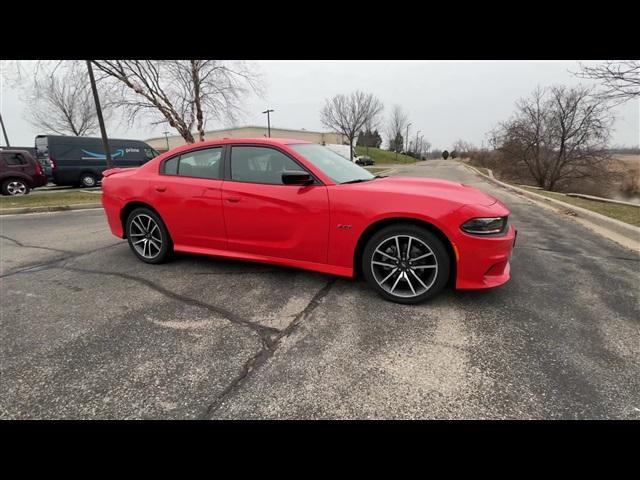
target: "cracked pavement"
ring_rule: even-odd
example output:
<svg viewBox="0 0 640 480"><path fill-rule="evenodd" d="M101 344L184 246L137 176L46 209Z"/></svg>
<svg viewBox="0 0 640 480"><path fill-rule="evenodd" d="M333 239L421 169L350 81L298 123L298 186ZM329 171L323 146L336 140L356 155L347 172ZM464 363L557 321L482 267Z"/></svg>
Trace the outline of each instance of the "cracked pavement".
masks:
<svg viewBox="0 0 640 480"><path fill-rule="evenodd" d="M136 261L126 242L111 236L102 210L7 216L0 217L0 333L0 418L96 419L135 418L253 419L257 418L332 419L605 418L640 419L640 256L594 233L567 216L538 207L529 200L490 184L455 162L433 161L399 168L395 174L438 177L465 182L497 196L510 207L519 236L512 260L512 281L491 291L459 292L448 290L422 306L395 305L379 298L365 283L280 267L181 254L168 264L155 266Z"/></svg>

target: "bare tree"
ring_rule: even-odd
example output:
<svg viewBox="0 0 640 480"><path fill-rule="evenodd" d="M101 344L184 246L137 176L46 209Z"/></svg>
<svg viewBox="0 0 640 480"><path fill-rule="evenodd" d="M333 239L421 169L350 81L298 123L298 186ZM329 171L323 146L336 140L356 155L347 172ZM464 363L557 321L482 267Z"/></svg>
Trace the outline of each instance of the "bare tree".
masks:
<svg viewBox="0 0 640 480"><path fill-rule="evenodd" d="M359 131L367 124L375 124L377 117L383 109L383 104L373 95L357 91L347 95L340 94L325 100L325 104L320 113L321 123L328 128L336 130L345 135L349 141L350 147L350 160L353 161L353 148L355 139Z"/></svg>
<svg viewBox="0 0 640 480"><path fill-rule="evenodd" d="M603 88L599 95L609 100L619 101L623 102L635 98L640 97L640 61L634 60L626 61L610 61L594 66L589 66L581 65L581 71L575 74L580 77L600 81Z"/></svg>
<svg viewBox="0 0 640 480"><path fill-rule="evenodd" d="M606 167L609 156L607 149L610 132L613 121L609 107L604 99L592 95L592 89L581 86L575 87L555 86L547 89L537 88L530 98L517 101L517 111L512 119L501 124L494 133L493 144L506 155L507 160L522 162L540 187L553 191L561 181L594 177L607 174Z"/></svg>
<svg viewBox="0 0 640 480"><path fill-rule="evenodd" d="M33 126L47 133L56 133L62 135L80 136L95 134L98 130L98 122L92 92L85 72L72 65L68 65L54 71L40 71L41 75L36 75L27 90L25 117ZM112 110L106 101L103 110L105 120L109 118Z"/></svg>
<svg viewBox="0 0 640 480"><path fill-rule="evenodd" d="M390 149L396 152L395 158L397 159L398 151L402 149L403 141L402 136L409 122L407 115L399 105L395 105L392 110L387 126L387 131L386 131L389 141Z"/></svg>
<svg viewBox="0 0 640 480"><path fill-rule="evenodd" d="M213 119L234 123L243 112L242 107L243 100L250 93L262 94L260 75L254 70L252 65L242 62L207 60L95 60L94 64L102 73L102 79L110 81L119 86L118 97L114 104L125 109L131 124L140 116L148 115L159 120L154 123L167 123L172 127L189 143L194 143L195 139L192 131L195 126L199 140L203 142L206 122Z"/></svg>
<svg viewBox="0 0 640 480"><path fill-rule="evenodd" d="M476 150L473 144L465 141L459 138L453 145L453 150L462 158L466 157L471 151Z"/></svg>

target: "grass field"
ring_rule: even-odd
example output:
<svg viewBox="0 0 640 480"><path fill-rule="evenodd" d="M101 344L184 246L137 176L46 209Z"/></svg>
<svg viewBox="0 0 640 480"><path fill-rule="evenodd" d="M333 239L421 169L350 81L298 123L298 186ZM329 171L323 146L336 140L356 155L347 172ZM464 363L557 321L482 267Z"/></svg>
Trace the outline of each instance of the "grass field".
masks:
<svg viewBox="0 0 640 480"><path fill-rule="evenodd" d="M27 207L48 206L59 206L86 203L99 203L101 200L101 195L97 194L72 191L74 192L66 192L38 195L8 196L0 196L0 209Z"/></svg>
<svg viewBox="0 0 640 480"><path fill-rule="evenodd" d="M398 153L397 161L395 152L369 147L369 156L374 160L376 164L391 164L398 163L402 164L411 163L415 163L417 160L409 156ZM356 152L358 156L365 155L366 153L366 147L356 146Z"/></svg>
<svg viewBox="0 0 640 480"><path fill-rule="evenodd" d="M565 194L536 189L529 187L521 187L530 191L580 207L602 214L629 224L640 227L640 206L629 206L597 201L589 200L581 198L570 197Z"/></svg>

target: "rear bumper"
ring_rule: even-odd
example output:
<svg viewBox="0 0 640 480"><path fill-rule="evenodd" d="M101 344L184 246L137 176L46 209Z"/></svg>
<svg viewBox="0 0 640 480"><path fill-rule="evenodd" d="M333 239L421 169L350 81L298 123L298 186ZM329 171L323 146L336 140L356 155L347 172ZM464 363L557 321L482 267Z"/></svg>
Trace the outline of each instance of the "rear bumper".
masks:
<svg viewBox="0 0 640 480"><path fill-rule="evenodd" d="M125 238L122 223L120 216L121 208L121 203L112 196L103 194L102 197L102 203L107 218L108 224L113 235L120 238Z"/></svg>
<svg viewBox="0 0 640 480"><path fill-rule="evenodd" d="M463 234L456 243L459 254L457 264L456 289L483 289L497 287L507 282L510 278L510 267L509 260L513 250L517 233L513 226L509 226L507 234L497 237L482 237Z"/></svg>

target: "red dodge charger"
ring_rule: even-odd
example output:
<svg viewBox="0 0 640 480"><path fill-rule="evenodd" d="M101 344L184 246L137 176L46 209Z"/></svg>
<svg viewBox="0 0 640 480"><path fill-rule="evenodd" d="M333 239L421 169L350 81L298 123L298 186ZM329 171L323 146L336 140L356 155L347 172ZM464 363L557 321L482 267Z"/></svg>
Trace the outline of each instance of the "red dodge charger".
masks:
<svg viewBox="0 0 640 480"><path fill-rule="evenodd" d="M173 251L284 265L348 277L362 274L373 288L385 298L402 303L417 303L434 295L450 282L458 289L482 289L501 285L509 279L509 259L517 232L508 223L509 210L495 198L464 184L425 178L376 176L323 146L298 140L226 138L182 146L165 153L138 168L115 168L104 172L102 200L111 230L115 236L127 239L134 254L142 261L155 264L166 260Z"/></svg>

